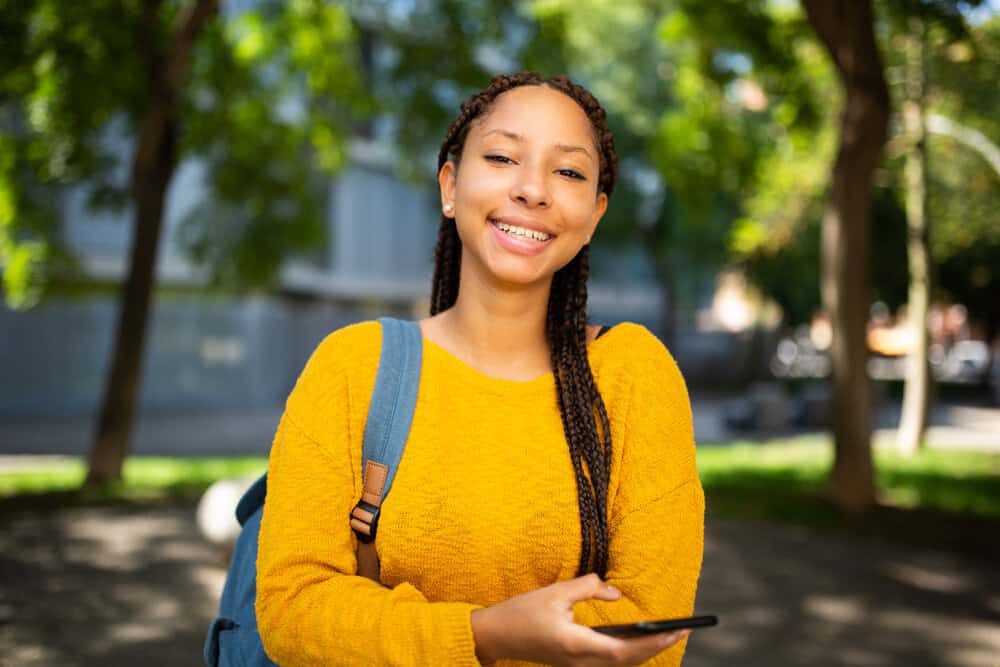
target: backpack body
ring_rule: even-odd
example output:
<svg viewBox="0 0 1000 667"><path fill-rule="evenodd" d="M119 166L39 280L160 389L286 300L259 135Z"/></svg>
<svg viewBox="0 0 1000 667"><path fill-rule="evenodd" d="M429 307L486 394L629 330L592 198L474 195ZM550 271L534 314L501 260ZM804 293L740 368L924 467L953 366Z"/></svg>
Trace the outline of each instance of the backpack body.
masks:
<svg viewBox="0 0 1000 667"><path fill-rule="evenodd" d="M378 565L373 543L376 532L380 506L389 491L409 433L415 407L421 369L422 339L418 324L382 317L382 345L378 371L369 408L364 437L363 472L366 492L347 518L359 539L359 574L378 580ZM207 667L275 667L275 663L266 656L259 634L255 614L257 552L260 526L266 494L267 478L266 473L245 492L236 509L236 517L242 528L235 545L220 603L219 615L210 624L204 647L204 659ZM383 480L381 494L372 494L370 477L376 474Z"/></svg>

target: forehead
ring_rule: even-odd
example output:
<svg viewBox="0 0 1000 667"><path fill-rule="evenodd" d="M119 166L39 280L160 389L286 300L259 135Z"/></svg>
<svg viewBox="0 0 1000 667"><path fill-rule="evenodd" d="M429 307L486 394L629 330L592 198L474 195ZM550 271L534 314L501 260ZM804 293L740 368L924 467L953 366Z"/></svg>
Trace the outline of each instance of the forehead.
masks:
<svg viewBox="0 0 1000 667"><path fill-rule="evenodd" d="M527 137L540 136L549 142L572 144L593 143L593 127L587 115L576 101L560 91L541 85L525 85L506 91L497 97L489 112L479 119L472 131L481 134L497 128L512 131Z"/></svg>

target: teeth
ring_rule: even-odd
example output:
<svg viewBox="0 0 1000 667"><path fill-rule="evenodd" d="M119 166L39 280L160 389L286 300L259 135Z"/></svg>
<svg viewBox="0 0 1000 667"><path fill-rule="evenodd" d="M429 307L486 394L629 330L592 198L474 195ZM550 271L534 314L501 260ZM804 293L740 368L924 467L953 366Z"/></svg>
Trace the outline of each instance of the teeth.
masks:
<svg viewBox="0 0 1000 667"><path fill-rule="evenodd" d="M540 241L545 241L552 237L551 236L542 232L519 227L496 221L495 220L495 225L500 229L505 232L525 238L529 238Z"/></svg>

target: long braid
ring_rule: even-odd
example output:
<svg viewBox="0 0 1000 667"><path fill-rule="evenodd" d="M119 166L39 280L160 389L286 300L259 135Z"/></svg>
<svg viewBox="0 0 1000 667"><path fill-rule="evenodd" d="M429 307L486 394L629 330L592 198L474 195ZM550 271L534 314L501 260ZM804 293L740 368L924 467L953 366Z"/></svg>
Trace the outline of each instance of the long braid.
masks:
<svg viewBox="0 0 1000 667"><path fill-rule="evenodd" d="M587 321L586 317L589 246L584 246L576 257L554 275L548 303L546 329L560 414L577 485L581 532L581 551L577 574L595 572L604 577L608 566L607 500L612 446L608 414L590 368L586 349ZM499 95L513 88L525 85L543 85L561 91L576 101L590 119L599 154L600 170L597 190L611 196L617 176L617 159L612 132L608 126L604 110L590 92L563 76L546 78L534 73L524 73L495 76L486 88L463 102L458 116L449 127L439 153L438 168L450 159L458 166L471 123L489 109ZM442 216L435 256L430 314L436 314L453 306L458 296L462 250L454 219Z"/></svg>
<svg viewBox="0 0 1000 667"><path fill-rule="evenodd" d="M432 284L431 311L432 315L451 307L457 299L460 272L461 256L461 244L454 221L444 217L440 226L438 240L435 253L435 265Z"/></svg>

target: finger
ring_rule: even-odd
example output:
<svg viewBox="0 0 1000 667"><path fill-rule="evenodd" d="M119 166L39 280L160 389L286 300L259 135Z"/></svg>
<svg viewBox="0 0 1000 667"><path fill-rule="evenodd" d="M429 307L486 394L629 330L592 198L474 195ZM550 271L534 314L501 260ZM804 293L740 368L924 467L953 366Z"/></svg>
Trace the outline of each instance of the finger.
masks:
<svg viewBox="0 0 1000 667"><path fill-rule="evenodd" d="M672 646L690 635L691 630L686 629L669 632L660 633L643 637L623 640L638 649L650 649L658 652Z"/></svg>
<svg viewBox="0 0 1000 667"><path fill-rule="evenodd" d="M637 664L665 649L673 643L660 634L634 638L617 638L599 633L586 626L575 624L565 630L566 645L572 647L572 654L578 657L595 658L604 661L621 662Z"/></svg>
<svg viewBox="0 0 1000 667"><path fill-rule="evenodd" d="M590 574L563 582L559 586L567 601L571 603L591 599L596 599L608 601L613 601L621 598L621 592L613 586L603 581L595 574Z"/></svg>
<svg viewBox="0 0 1000 667"><path fill-rule="evenodd" d="M690 635L690 629L676 631L632 638L616 638L589 631L598 637L587 638L579 637L577 645L585 655L627 664L637 664L645 662ZM585 631L590 629L583 626L579 626Z"/></svg>

